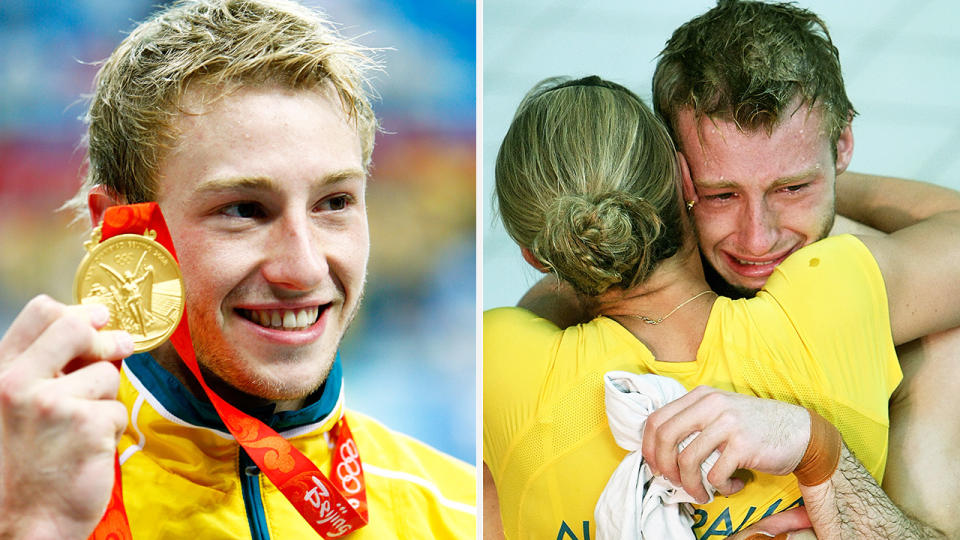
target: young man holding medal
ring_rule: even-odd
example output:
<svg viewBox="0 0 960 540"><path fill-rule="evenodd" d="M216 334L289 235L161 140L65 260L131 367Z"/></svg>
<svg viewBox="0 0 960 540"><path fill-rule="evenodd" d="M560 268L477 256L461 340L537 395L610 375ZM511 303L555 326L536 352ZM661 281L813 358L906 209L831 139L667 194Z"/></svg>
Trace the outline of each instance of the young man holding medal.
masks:
<svg viewBox="0 0 960 540"><path fill-rule="evenodd" d="M88 206L95 230L77 278L78 306L64 306L44 296L29 302L0 342L0 473L0 531L5 538L74 538L118 536L124 538L310 538L469 538L475 534L475 476L472 468L345 408L338 346L361 302L369 244L364 194L377 123L368 101L364 71L374 65L363 49L340 37L320 15L283 0L243 1L200 0L176 5L136 28L99 70L89 114L89 170L79 199ZM108 362L126 358L120 375Z"/></svg>

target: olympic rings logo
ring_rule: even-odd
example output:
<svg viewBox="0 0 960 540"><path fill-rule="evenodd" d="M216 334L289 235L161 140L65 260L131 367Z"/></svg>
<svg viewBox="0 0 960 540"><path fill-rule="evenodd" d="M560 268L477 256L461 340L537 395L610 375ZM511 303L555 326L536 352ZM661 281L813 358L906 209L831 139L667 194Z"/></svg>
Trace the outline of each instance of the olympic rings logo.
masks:
<svg viewBox="0 0 960 540"><path fill-rule="evenodd" d="M344 490L350 494L356 494L363 490L362 469L358 449L352 439L339 446L339 456L341 459L336 468L336 474Z"/></svg>

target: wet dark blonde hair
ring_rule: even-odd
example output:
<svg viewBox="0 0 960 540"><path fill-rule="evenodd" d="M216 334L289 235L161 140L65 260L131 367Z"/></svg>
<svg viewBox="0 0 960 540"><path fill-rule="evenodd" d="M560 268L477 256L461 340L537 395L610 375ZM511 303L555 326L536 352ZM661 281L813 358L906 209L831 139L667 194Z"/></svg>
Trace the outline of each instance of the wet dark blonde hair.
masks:
<svg viewBox="0 0 960 540"><path fill-rule="evenodd" d="M762 129L771 132L779 121L797 111L797 102L810 108L816 105L822 108L822 128L830 140L835 156L837 139L856 113L845 92L838 51L832 41L825 23L816 14L789 3L770 3L748 0L719 0L716 7L678 27L660 54L653 80L654 108L676 136L676 114L685 109L691 109L698 120L704 116L733 121L744 132Z"/></svg>
<svg viewBox="0 0 960 540"><path fill-rule="evenodd" d="M371 55L372 51L344 38L324 15L287 0L181 0L135 28L102 65L95 78L95 88L86 117L88 152L87 169L81 190L67 205L83 214L89 189L100 184L129 203L155 200L158 164L177 136L172 127L174 119L183 112L180 107L184 93L194 85L210 86L220 97L246 85L277 85L296 90L331 90L338 96L348 117L355 122L360 139L364 167L369 166L377 124L370 102L371 92L366 74L380 65Z"/></svg>
<svg viewBox="0 0 960 540"><path fill-rule="evenodd" d="M630 287L647 279L659 262L674 255L682 244L679 172L674 148L666 129L639 97L620 85L593 76L575 80L552 78L541 82L524 97L497 154L495 173L495 190L500 214L508 234L520 245L529 249L540 263L583 294L596 295L613 286Z"/></svg>

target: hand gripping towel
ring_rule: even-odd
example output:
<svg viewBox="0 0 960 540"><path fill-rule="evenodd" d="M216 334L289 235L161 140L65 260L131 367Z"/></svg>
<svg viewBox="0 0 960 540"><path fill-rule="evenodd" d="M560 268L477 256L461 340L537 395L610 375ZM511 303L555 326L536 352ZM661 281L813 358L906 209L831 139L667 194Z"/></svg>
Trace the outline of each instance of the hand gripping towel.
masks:
<svg viewBox="0 0 960 540"><path fill-rule="evenodd" d="M655 410L685 394L686 390L675 379L651 374L637 374L621 371L612 371L604 374L605 405L610 429L618 445L630 452L615 470L601 495L595 508L598 540L696 539L691 528L694 522L691 503L695 500L681 487L674 485L662 476L653 476L641 453L642 436L647 417ZM706 476L720 455L715 450L701 465L701 477L704 486L712 501L714 490ZM680 451L700 433L696 431L678 444Z"/></svg>

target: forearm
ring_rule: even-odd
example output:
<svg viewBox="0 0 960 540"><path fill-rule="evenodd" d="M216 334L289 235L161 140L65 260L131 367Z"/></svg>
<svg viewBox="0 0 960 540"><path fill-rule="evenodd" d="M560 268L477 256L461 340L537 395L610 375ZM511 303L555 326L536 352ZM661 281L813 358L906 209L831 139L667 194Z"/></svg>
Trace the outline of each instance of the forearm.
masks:
<svg viewBox="0 0 960 540"><path fill-rule="evenodd" d="M960 210L960 192L932 184L909 180L856 173L846 172L837 178L836 189L836 208L838 214L887 233L893 232L914 224L931 216L942 212Z"/></svg>
<svg viewBox="0 0 960 540"><path fill-rule="evenodd" d="M894 505L859 461L852 455L844 443L837 469L828 481L816 486L800 486L809 518L819 539L860 539L864 538L933 539L947 538L942 533L907 516Z"/></svg>
<svg viewBox="0 0 960 540"><path fill-rule="evenodd" d="M518 303L519 307L524 308L552 322L562 329L580 323L589 321L591 317L590 306L586 298L579 294L568 284L551 275L547 275L535 284L521 299Z"/></svg>

